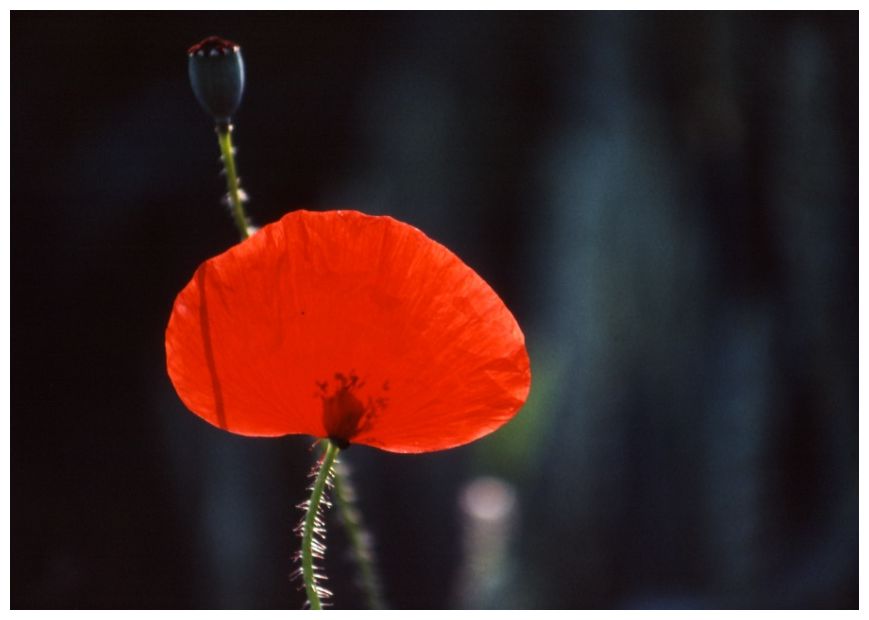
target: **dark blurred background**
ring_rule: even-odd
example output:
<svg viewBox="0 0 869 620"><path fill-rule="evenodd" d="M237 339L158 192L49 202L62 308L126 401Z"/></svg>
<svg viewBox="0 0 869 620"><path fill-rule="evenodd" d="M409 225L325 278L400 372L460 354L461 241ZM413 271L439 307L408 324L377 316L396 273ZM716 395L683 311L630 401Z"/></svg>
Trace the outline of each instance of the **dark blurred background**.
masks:
<svg viewBox="0 0 869 620"><path fill-rule="evenodd" d="M217 33L242 43L249 83L236 123L237 159L254 221L267 224L291 209L348 207L398 217L454 250L498 291L525 330L534 372L530 402L508 426L475 444L442 453L406 457L355 446L346 455L374 541L387 601L396 608L498 607L541 608L855 608L858 604L858 229L858 13L43 13L15 11L11 17L12 312L11 599L12 608L300 608L305 597L287 580L298 541L292 533L313 455L306 436L259 441L223 433L184 410L165 373L163 334L174 297L200 262L238 242L233 222L218 200L224 191L214 130L187 85L186 47ZM342 530L334 521L329 530L328 570L337 608L363 606Z"/></svg>

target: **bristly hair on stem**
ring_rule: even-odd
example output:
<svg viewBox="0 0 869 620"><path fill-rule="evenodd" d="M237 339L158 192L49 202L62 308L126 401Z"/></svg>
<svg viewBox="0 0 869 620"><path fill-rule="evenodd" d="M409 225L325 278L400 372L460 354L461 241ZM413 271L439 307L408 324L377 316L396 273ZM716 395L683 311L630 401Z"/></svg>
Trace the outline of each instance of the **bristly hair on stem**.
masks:
<svg viewBox="0 0 869 620"><path fill-rule="evenodd" d="M235 160L235 149L232 143L232 136L233 126L228 123L217 124L216 129L221 155L221 161L224 167L222 172L226 175L227 193L225 197L225 203L230 209L235 224L242 240L250 237L250 225L243 205L248 199L246 194L240 185L240 179L237 174Z"/></svg>
<svg viewBox="0 0 869 620"><path fill-rule="evenodd" d="M334 482L334 466L339 448L332 442L326 439L326 449L311 471L310 476L313 480L308 489L311 493L310 498L297 506L304 511L304 516L294 530L302 538L302 547L293 559L301 565L293 572L291 578L295 579L302 578L300 589L306 590L307 605L310 609L318 610L323 608L323 600L331 597L332 593L320 583L327 580L322 565L315 564L314 560L321 562L325 560L326 545L325 541L326 533L324 510L332 506L326 495L327 489L331 489Z"/></svg>

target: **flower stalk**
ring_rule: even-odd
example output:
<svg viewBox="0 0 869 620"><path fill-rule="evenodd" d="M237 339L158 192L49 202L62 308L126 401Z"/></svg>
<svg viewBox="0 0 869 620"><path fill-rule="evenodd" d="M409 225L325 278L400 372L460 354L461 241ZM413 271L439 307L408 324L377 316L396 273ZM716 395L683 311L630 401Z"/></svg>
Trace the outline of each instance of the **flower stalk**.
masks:
<svg viewBox="0 0 869 620"><path fill-rule="evenodd" d="M318 568L314 564L314 558L324 560L325 546L319 536L325 532L322 520L320 516L320 506L323 501L326 487L333 473L333 468L339 449L337 445L326 439L326 448L319 465L319 470L311 489L311 496L307 503L302 530L302 548L301 552L302 576L309 606L313 610L319 610L323 608L321 598L332 594L317 582L323 576L317 573Z"/></svg>
<svg viewBox="0 0 869 620"><path fill-rule="evenodd" d="M227 187L225 200L242 241L249 238L252 232L244 206L247 197L241 187L235 161L235 151L232 141L233 126L231 120L241 102L245 81L245 70L240 46L232 41L216 36L211 36L188 48L188 72L192 89L198 102L214 121ZM318 583L318 579L325 579L314 565L314 558L323 559L325 524L320 513L321 506L330 506L329 501L324 497L326 487L334 484L341 514L360 572L362 584L372 605L379 609L382 605L366 534L362 528L360 512L353 506L353 493L349 481L342 483L334 466L339 447L327 439L318 470L311 471L315 480L311 488L311 499L301 505L305 510L304 518L297 528L303 539L302 550L296 557L302 561L297 573L302 577L311 609L322 609L321 597L331 594Z"/></svg>
<svg viewBox="0 0 869 620"><path fill-rule="evenodd" d="M359 573L360 586L365 594L369 609L385 609L380 580L375 567L374 558L371 548L371 541L370 536L363 524L361 513L355 505L355 493L349 473L345 465L336 462L334 482L334 496L338 511L346 532Z"/></svg>
<svg viewBox="0 0 869 620"><path fill-rule="evenodd" d="M237 173L231 136L233 128L231 123L219 123L216 127L216 131L227 181L227 201L230 207L233 218L242 240L249 238L248 220L243 205L246 196L240 186L240 182Z"/></svg>

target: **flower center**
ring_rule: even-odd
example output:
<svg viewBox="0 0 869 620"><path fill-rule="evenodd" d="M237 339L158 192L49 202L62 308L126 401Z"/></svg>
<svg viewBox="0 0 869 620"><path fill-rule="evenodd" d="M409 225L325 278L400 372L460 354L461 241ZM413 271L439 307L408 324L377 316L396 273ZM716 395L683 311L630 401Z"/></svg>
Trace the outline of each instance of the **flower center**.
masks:
<svg viewBox="0 0 869 620"><path fill-rule="evenodd" d="M351 371L350 375L335 373L333 382L317 382L323 404L323 421L328 436L339 448L346 449L353 438L361 432L368 429L378 409L386 405L385 398L364 397L360 392L367 384Z"/></svg>

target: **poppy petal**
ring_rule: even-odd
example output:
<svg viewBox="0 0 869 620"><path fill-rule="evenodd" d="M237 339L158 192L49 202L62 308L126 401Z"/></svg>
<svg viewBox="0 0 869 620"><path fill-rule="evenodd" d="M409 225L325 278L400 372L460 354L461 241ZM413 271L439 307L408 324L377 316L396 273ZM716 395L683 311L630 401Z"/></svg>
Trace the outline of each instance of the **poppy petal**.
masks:
<svg viewBox="0 0 869 620"><path fill-rule="evenodd" d="M306 434L398 452L425 452L459 446L488 434L512 418L526 400L530 387L530 366L523 335L512 314L485 281L455 255L413 227L386 216L371 216L353 211L295 211L222 254L203 263L176 300L166 333L167 367L172 382L185 405L213 425L235 433L256 436Z"/></svg>

